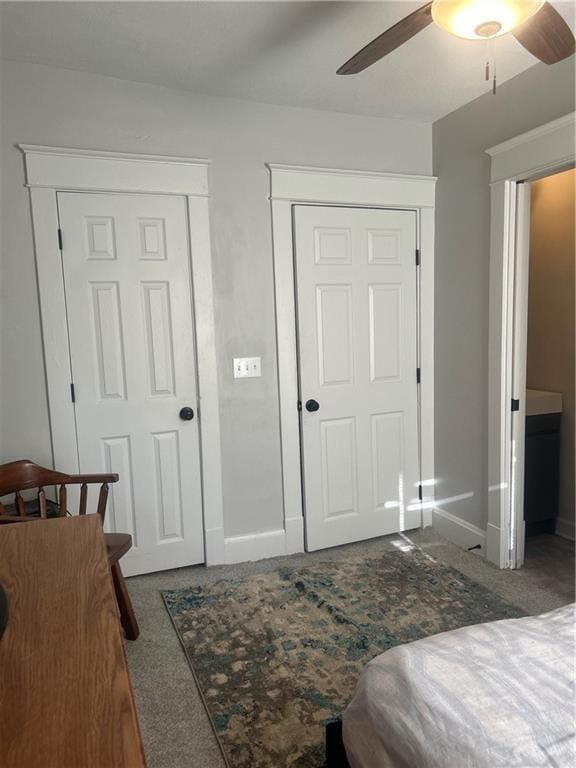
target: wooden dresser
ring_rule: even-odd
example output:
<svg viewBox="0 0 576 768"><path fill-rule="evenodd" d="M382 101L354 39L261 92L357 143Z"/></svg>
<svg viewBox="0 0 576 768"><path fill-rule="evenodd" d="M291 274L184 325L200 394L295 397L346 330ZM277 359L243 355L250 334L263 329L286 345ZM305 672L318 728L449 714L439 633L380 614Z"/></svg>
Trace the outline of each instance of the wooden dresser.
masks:
<svg viewBox="0 0 576 768"><path fill-rule="evenodd" d="M6 768L145 768L145 761L100 519L98 514L13 524L0 526L0 581L7 594L9 606L8 624L0 643L0 766Z"/></svg>

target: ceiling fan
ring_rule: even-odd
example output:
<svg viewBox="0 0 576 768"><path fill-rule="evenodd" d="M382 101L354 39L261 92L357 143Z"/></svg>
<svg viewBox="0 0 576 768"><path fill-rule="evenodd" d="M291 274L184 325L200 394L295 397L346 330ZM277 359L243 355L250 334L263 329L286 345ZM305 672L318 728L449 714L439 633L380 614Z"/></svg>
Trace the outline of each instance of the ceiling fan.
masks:
<svg viewBox="0 0 576 768"><path fill-rule="evenodd" d="M337 74L346 75L359 73L401 46L433 22L443 29L456 36L472 40L489 40L510 33L533 55L545 64L554 64L575 53L575 38L566 22L550 3L537 0L433 0L410 14L377 37L358 52L337 70Z"/></svg>

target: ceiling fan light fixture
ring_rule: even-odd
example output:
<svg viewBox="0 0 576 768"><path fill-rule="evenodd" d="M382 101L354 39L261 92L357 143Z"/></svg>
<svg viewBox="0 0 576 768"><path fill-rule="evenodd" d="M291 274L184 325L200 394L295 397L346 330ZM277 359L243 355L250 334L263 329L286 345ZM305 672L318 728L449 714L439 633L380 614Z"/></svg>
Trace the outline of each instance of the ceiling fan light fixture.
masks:
<svg viewBox="0 0 576 768"><path fill-rule="evenodd" d="M431 12L434 22L443 29L458 37L474 40L484 40L504 35L522 24L539 11L544 4L544 0L433 0Z"/></svg>

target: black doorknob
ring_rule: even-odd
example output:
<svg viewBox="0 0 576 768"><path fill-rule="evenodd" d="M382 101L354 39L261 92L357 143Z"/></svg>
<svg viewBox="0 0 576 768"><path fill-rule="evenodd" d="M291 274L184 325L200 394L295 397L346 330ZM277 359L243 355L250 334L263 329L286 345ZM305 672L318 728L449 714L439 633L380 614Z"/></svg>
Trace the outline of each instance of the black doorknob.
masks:
<svg viewBox="0 0 576 768"><path fill-rule="evenodd" d="M180 410L179 415L182 420L192 420L194 417L194 412L192 408L188 407L184 407Z"/></svg>
<svg viewBox="0 0 576 768"><path fill-rule="evenodd" d="M306 402L305 406L307 411L311 412L315 412L318 411L320 407L318 402L315 399L311 399Z"/></svg>

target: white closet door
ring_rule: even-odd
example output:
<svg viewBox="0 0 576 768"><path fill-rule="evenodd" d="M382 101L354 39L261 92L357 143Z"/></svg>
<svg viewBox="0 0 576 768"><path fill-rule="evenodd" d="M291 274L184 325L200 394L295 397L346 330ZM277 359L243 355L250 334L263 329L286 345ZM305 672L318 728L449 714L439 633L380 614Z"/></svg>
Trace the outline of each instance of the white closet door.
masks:
<svg viewBox="0 0 576 768"><path fill-rule="evenodd" d="M416 213L408 211L374 210L332 207L294 206L297 286L297 315L302 412L301 419L307 549L313 550L392 533L420 526L417 355Z"/></svg>
<svg viewBox="0 0 576 768"><path fill-rule="evenodd" d="M121 561L127 575L191 565L204 560L195 349L187 217L184 197L110 194L58 193L58 205L62 235L62 248L80 470L84 473L117 472L121 481L112 486L107 511L107 530L131 533L134 547ZM186 412L182 408L191 408L195 417L185 421Z"/></svg>

